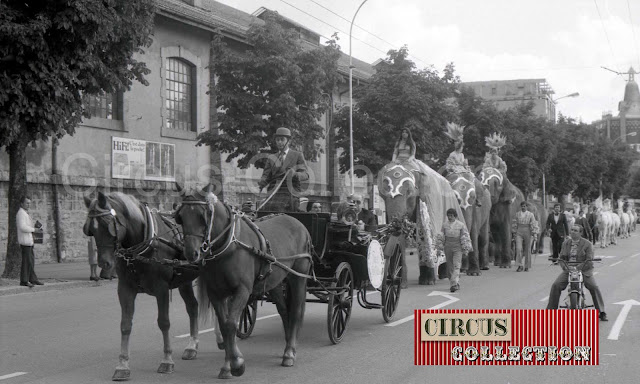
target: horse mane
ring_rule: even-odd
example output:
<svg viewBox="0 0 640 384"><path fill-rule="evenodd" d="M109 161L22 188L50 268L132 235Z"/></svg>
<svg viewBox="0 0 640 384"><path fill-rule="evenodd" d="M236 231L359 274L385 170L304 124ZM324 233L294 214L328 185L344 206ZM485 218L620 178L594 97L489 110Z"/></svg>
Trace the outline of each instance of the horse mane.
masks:
<svg viewBox="0 0 640 384"><path fill-rule="evenodd" d="M140 202L133 196L118 192L114 192L106 196L113 208L122 213L127 222L131 222L132 226L145 224L145 218L141 209L140 208ZM120 223L124 224L126 223L122 222Z"/></svg>

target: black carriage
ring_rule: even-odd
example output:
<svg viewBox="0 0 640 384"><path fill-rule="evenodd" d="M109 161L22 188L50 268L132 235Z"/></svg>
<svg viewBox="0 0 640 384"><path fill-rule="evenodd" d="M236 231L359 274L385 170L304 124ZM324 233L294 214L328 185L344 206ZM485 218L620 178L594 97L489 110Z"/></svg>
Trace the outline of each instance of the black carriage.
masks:
<svg viewBox="0 0 640 384"><path fill-rule="evenodd" d="M333 221L330 213L320 213L292 212L287 214L302 222L311 235L314 248L313 257L313 279L309 279L307 291L314 298L308 298L306 302L327 303L327 326L330 339L335 345L342 340L347 329L352 310L354 297L353 292L357 291L356 298L360 306L367 309L381 309L384 320L389 323L393 318L398 305L401 289L402 265L402 249L394 237L403 235L393 233L389 225L372 232L361 231L351 223ZM248 338L254 328L257 316L257 301L270 299L266 296L252 297L241 317L237 333L240 338ZM381 291L381 303L368 302L367 294L374 290ZM257 217L263 217L274 212L259 212Z"/></svg>

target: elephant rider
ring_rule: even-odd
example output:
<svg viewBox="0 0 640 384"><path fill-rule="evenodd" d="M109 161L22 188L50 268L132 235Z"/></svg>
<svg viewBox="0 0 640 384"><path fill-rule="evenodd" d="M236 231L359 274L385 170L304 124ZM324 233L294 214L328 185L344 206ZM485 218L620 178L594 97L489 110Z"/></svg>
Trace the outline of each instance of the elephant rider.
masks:
<svg viewBox="0 0 640 384"><path fill-rule="evenodd" d="M506 177L507 171L507 164L503 161L499 155L500 148L506 144L506 138L499 134L494 133L486 138L485 136L485 141L486 145L490 148L489 152L485 154L483 168L489 168L487 167L498 169Z"/></svg>
<svg viewBox="0 0 640 384"><path fill-rule="evenodd" d="M454 123L447 123L447 132L444 133L454 141L455 150L450 153L443 168L439 170L439 173L443 174L443 169L445 170L447 174L453 174L462 175L462 177L468 180L472 183L475 181L475 176L469 166L463 152L464 146L463 135L464 127ZM476 205L480 207L482 205L479 199L476 199ZM480 190L475 193L481 192Z"/></svg>
<svg viewBox="0 0 640 384"><path fill-rule="evenodd" d="M518 267L516 272L524 271L528 271L531 267L531 243L532 239L536 239L539 232L539 226L533 213L527 210L527 202L522 201L520 205L521 209L515 216L512 223L512 233L516 243L516 263ZM523 255L525 260L523 265Z"/></svg>
<svg viewBox="0 0 640 384"><path fill-rule="evenodd" d="M601 292L597 284L593 275L593 261L594 253L592 244L586 239L581 237L582 229L580 225L574 224L570 230L570 237L563 242L562 248L559 258L569 262L586 262L582 269L583 281L584 285L590 292L596 309L599 310L599 317L601 321L608 321ZM551 287L547 309L557 309L561 292L566 288L568 284L569 272L565 264L561 263L563 271L557 278Z"/></svg>
<svg viewBox="0 0 640 384"><path fill-rule="evenodd" d="M290 148L291 132L288 128L281 127L276 130L274 137L278 152L274 154L269 155L266 161L262 176L258 184L260 191L266 187L268 191L268 202L264 203L263 210L283 212L288 211L297 211L299 206L297 195L301 190L300 182L308 180L307 166L303 154ZM292 173L290 181L288 179L288 173Z"/></svg>

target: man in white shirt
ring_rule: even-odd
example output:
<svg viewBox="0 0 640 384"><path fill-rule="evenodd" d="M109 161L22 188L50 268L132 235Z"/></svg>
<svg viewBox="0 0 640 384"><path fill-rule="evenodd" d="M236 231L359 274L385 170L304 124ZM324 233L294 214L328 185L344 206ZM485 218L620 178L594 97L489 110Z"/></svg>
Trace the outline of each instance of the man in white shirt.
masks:
<svg viewBox="0 0 640 384"><path fill-rule="evenodd" d="M21 263L20 285L25 286L32 287L35 285L44 285L38 279L35 273L34 268L35 260L33 250L34 241L32 233L43 226L37 221L35 228L30 217L27 211L30 207L31 200L28 196L23 196L20 203L21 207L16 216L18 239L21 249L22 258Z"/></svg>

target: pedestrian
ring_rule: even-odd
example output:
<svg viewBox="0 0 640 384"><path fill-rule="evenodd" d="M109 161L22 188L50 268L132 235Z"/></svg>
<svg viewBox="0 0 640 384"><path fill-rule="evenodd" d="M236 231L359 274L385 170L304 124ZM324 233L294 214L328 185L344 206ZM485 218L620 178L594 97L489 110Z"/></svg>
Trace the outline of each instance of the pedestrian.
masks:
<svg viewBox="0 0 640 384"><path fill-rule="evenodd" d="M599 229L597 224L597 220L596 207L592 205L593 206L589 206L589 212L587 215L587 219L589 226L590 229L592 233L592 240L593 244L596 244L599 239Z"/></svg>
<svg viewBox="0 0 640 384"><path fill-rule="evenodd" d="M579 215L577 219L575 224L579 224L582 228L582 231L581 236L591 242L593 242L593 235L587 218L583 210L579 210Z"/></svg>
<svg viewBox="0 0 640 384"><path fill-rule="evenodd" d="M554 210L548 217L546 223L546 229L552 241L552 255L550 260L556 263L561 249L564 238L568 236L569 229L566 216L561 211L561 207L559 203L555 203L554 206Z"/></svg>
<svg viewBox="0 0 640 384"><path fill-rule="evenodd" d="M316 201L309 201L308 205L307 203L308 212L314 213L318 213L322 212L322 206L320 202Z"/></svg>
<svg viewBox="0 0 640 384"><path fill-rule="evenodd" d="M38 220L34 226L31 218L28 213L32 199L25 195L20 199L20 208L17 213L16 218L18 237L18 241L21 248L21 256L22 254L21 264L20 285L32 288L35 285L44 285L39 281L35 272L35 259L33 249L34 244L33 237L33 233L38 229L42 228L42 224Z"/></svg>
<svg viewBox="0 0 640 384"><path fill-rule="evenodd" d="M268 211L287 212L298 211L299 207L299 203L296 196L301 190L300 182L305 181L309 179L306 162L301 152L290 149L291 133L290 129L281 127L276 130L274 137L276 146L278 150L276 154L269 155L266 161L262 176L258 184L260 190L267 188L269 201L264 206L262 210Z"/></svg>
<svg viewBox="0 0 640 384"><path fill-rule="evenodd" d="M527 210L527 202L522 201L520 205L521 209L515 216L512 222L512 233L515 238L516 248L516 264L518 267L516 272L527 271L531 268L531 243L532 239L536 239L539 232L539 226L533 213ZM523 263L523 256L524 258L524 266Z"/></svg>
<svg viewBox="0 0 640 384"><path fill-rule="evenodd" d="M447 218L442 227L442 231L437 237L437 249L444 250L446 258L447 272L450 282L450 291L454 292L460 289L459 281L459 277L463 254L468 254L472 249L471 241L468 230L465 224L457 219L457 213L455 209L451 208L446 211Z"/></svg>

